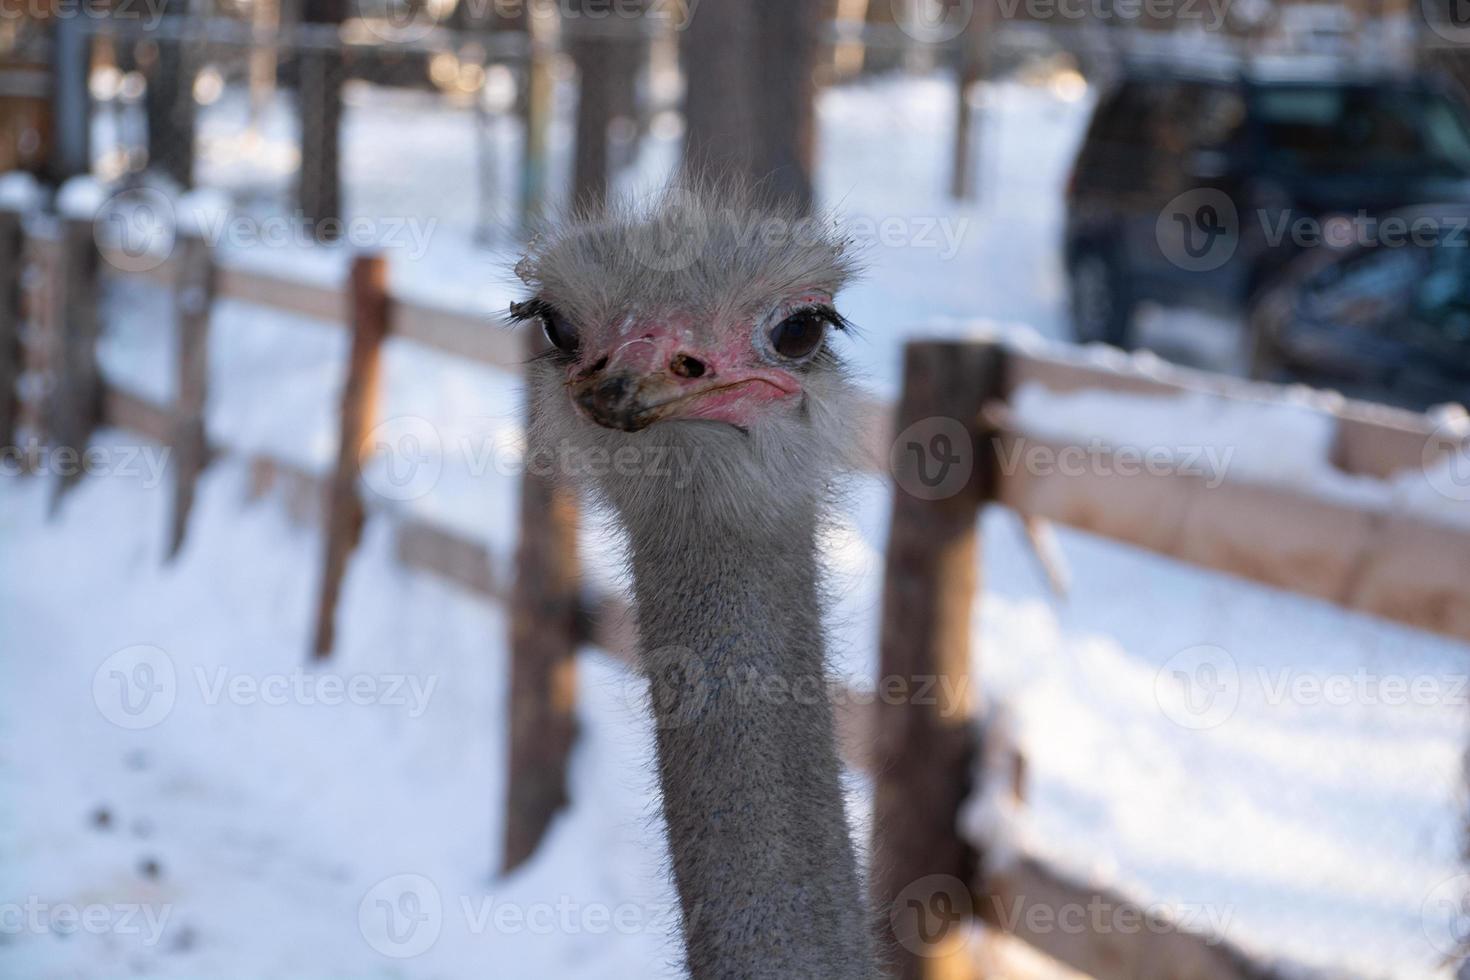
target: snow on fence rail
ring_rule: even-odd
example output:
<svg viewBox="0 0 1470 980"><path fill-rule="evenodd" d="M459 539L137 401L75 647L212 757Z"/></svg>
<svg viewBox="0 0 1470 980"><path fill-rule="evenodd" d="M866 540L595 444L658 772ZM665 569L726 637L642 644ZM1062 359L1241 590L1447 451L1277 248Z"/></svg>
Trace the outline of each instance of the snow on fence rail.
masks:
<svg viewBox="0 0 1470 980"><path fill-rule="evenodd" d="M1324 498L1308 490L1228 478L1209 486L1192 474L1121 476L1113 466L1076 474L1000 466L1020 445L1065 451L1066 440L1029 437L1007 406L1028 384L1059 392L1098 389L1163 397L1202 392L1229 402L1279 400L1278 390L1196 372L1017 349L991 340L910 343L899 405L874 407L866 465L894 479L893 516L885 575L879 677L947 677L943 691L967 692L980 508L993 502L1202 565L1465 639L1470 631L1470 531L1365 504ZM184 228L171 257L142 274L173 293L179 398L163 406L106 383L96 363L100 258L89 215L47 217L28 204L0 201L0 283L29 285L0 292L0 441L12 444L21 402L12 394L21 369L18 325L28 315L43 338L41 360L56 382L29 419L57 445L84 447L93 426L112 424L174 448L169 554L176 552L186 533L195 483L211 457L230 452L204 431L209 313L215 300L230 298L340 324L352 333L335 470L324 479L275 458L250 461L256 486L286 486L324 522L324 566L312 652L330 654L337 594L368 509L358 484L374 419L380 345L391 334L482 364L517 371L534 340L495 328L480 317L392 298L382 257L357 256L346 289L331 288L218 264L204 242ZM574 502L529 472L523 479L519 543L511 582L496 576L503 564L483 544L396 514L398 559L511 607L511 759L504 854L507 869L530 857L565 796L565 770L573 738L572 675L577 648L587 643L627 658L631 648L626 607L618 597L583 595L578 586ZM945 882L968 881L974 918L990 907L1128 902L1077 882L1027 855L990 861L956 831L960 806L974 791L979 706L927 698L864 706L864 699L843 698L837 708L846 756L875 776L875 890L896 911L931 908ZM1027 932L1025 915L993 925L1096 977L1270 978L1273 968L1225 943L1166 924L1130 933ZM1345 401L1327 409L1336 428L1333 461L1343 472L1374 478L1423 467L1465 446L1437 445L1433 418ZM957 426L973 466L950 493L917 492L935 419ZM952 976L954 957L941 954L957 920L897 937L903 977Z"/></svg>

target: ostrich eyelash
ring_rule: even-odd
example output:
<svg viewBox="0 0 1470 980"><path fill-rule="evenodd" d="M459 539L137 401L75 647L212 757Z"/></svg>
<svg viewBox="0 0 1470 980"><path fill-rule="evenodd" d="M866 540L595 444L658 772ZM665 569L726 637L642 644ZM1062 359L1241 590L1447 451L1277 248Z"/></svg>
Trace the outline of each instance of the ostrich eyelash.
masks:
<svg viewBox="0 0 1470 980"><path fill-rule="evenodd" d="M830 307L823 311L832 326L836 329L846 333L851 333L855 331L853 323L835 309Z"/></svg>
<svg viewBox="0 0 1470 980"><path fill-rule="evenodd" d="M552 306L541 298L537 297L523 302L514 302L510 305L509 318L512 323L520 323L549 316L556 312Z"/></svg>
<svg viewBox="0 0 1470 980"><path fill-rule="evenodd" d="M823 303L797 308L786 316L795 316L803 314L814 314L827 322L832 328L847 333L855 333L855 328L852 323L832 306Z"/></svg>
<svg viewBox="0 0 1470 980"><path fill-rule="evenodd" d="M539 296L526 301L511 303L509 317L511 324L518 324L530 321L538 321L552 346L531 356L528 363L547 361L563 364L571 364L576 360L578 342L574 330L571 335L571 348L564 347L553 334L559 332L557 325L565 322L563 314Z"/></svg>

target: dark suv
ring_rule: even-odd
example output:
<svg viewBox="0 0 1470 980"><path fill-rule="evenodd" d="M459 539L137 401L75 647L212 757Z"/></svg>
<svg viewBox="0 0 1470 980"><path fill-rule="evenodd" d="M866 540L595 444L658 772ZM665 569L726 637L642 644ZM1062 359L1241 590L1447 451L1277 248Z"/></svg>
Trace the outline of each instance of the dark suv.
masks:
<svg viewBox="0 0 1470 980"><path fill-rule="evenodd" d="M1435 78L1399 75L1293 77L1252 73L1217 74L1203 69L1133 67L1100 99L1076 161L1068 190L1065 250L1076 339L1128 346L1134 309L1141 300L1239 313L1288 258L1319 244L1348 246L1364 221L1410 204L1470 201L1470 118L1461 97Z"/></svg>

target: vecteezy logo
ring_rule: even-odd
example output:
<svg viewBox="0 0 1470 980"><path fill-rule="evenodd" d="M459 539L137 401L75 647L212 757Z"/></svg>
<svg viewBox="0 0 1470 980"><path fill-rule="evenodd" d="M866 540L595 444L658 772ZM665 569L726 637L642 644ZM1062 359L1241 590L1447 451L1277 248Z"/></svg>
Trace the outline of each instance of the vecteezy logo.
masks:
<svg viewBox="0 0 1470 980"><path fill-rule="evenodd" d="M1420 5L1422 17L1429 29L1441 38L1453 44L1470 44L1470 0L1421 0Z"/></svg>
<svg viewBox="0 0 1470 980"><path fill-rule="evenodd" d="M1442 881L1429 892L1421 906L1421 920L1425 936L1437 952L1449 957L1460 958L1470 952L1470 874L1461 874Z"/></svg>
<svg viewBox="0 0 1470 980"><path fill-rule="evenodd" d="M383 955L395 958L410 958L423 954L436 943L441 933L443 921L442 900L438 889L430 879L418 874L399 874L380 881L365 894L359 905L358 920L360 933L372 948Z"/></svg>
<svg viewBox="0 0 1470 980"><path fill-rule="evenodd" d="M154 727L166 718L175 704L177 693L177 675L171 657L160 648L149 645L137 645L114 652L101 663L94 674L92 688L93 700L99 711L108 721L125 729L138 730Z"/></svg>
<svg viewBox="0 0 1470 980"><path fill-rule="evenodd" d="M1445 422L1436 427L1428 438L1422 451L1422 463L1425 479L1436 492L1451 501L1470 502L1470 425L1463 420Z"/></svg>
<svg viewBox="0 0 1470 980"><path fill-rule="evenodd" d="M147 187L135 187L117 193L102 204L93 220L93 237L104 260L121 271L131 273L147 272L162 266L172 254L177 235L177 218L172 202L160 191Z"/></svg>
<svg viewBox="0 0 1470 980"><path fill-rule="evenodd" d="M1183 650L1171 657L1158 672L1155 679L1155 697L1160 709L1170 720L1183 727L1195 730L1202 730L1218 727L1231 717L1239 703L1240 691L1239 670L1233 657L1219 646L1201 645Z"/></svg>
<svg viewBox="0 0 1470 980"><path fill-rule="evenodd" d="M974 464L974 453L970 432L958 420L946 417L930 417L913 424L901 432L890 449L889 465L895 481L903 490L920 499L933 500L945 499L962 491L969 483Z"/></svg>
<svg viewBox="0 0 1470 980"><path fill-rule="evenodd" d="M962 925L971 915L973 908L970 892L961 880L951 875L936 874L923 877L906 886L897 896L890 910L890 921L895 939L906 949L920 956L931 957L946 955L956 941L964 935Z"/></svg>
<svg viewBox="0 0 1470 980"><path fill-rule="evenodd" d="M1174 265L1187 271L1202 272L1217 269L1232 258L1239 244L1239 215L1232 199L1222 191L1211 189L1197 189L1177 196L1166 205L1155 224L1156 240L1164 257Z"/></svg>
<svg viewBox="0 0 1470 980"><path fill-rule="evenodd" d="M424 418L404 416L387 420L373 429L366 440L367 456L363 466L363 481L370 490L383 499L402 502L421 498L432 491L441 477L443 468L443 443L436 428Z"/></svg>
<svg viewBox="0 0 1470 980"><path fill-rule="evenodd" d="M953 40L965 32L974 15L974 0L889 0L894 20L905 34L921 42L939 44Z"/></svg>
<svg viewBox="0 0 1470 980"><path fill-rule="evenodd" d="M353 0L358 21L380 40L388 42L414 42L424 39L439 26L433 9L434 5L409 2L405 0L389 0L385 3L367 2L363 0Z"/></svg>
<svg viewBox="0 0 1470 980"><path fill-rule="evenodd" d="M629 240L629 248L636 260L646 267L657 271L675 272L687 269L699 260L711 236L709 220L695 197L682 189L675 188L662 193L646 202L644 212L650 219L636 227Z"/></svg>
<svg viewBox="0 0 1470 980"><path fill-rule="evenodd" d="M662 729L677 729L698 720L704 716L714 688L706 663L689 648L678 646L664 646L645 653L641 658L648 687L648 696L656 726Z"/></svg>

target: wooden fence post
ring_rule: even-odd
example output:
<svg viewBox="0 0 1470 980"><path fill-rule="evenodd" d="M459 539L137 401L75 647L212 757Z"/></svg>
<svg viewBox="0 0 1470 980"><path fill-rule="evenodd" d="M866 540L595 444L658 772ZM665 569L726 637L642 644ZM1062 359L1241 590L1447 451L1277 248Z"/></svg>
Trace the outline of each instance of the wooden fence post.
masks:
<svg viewBox="0 0 1470 980"><path fill-rule="evenodd" d="M0 453L16 445L20 406L18 384L22 371L23 353L20 334L22 319L23 230L21 212L7 208L0 208Z"/></svg>
<svg viewBox="0 0 1470 980"><path fill-rule="evenodd" d="M174 404L171 445L173 456L174 494L167 551L167 558L174 558L181 549L194 499L198 478L207 463L208 448L205 419L208 379L208 330L215 280L211 249L201 236L192 230L179 236L178 273L175 285L174 304L177 328L177 396Z"/></svg>
<svg viewBox="0 0 1470 980"><path fill-rule="evenodd" d="M507 709L510 719L506 814L502 871L512 871L534 853L553 817L567 802L566 775L576 732L575 706L576 686L575 656L582 629L577 578L577 509L573 493L527 467L521 481L520 538L516 558L516 576L511 599L511 669ZM545 341L533 334L529 344L534 353Z"/></svg>
<svg viewBox="0 0 1470 980"><path fill-rule="evenodd" d="M93 217L67 217L61 220L57 272L53 286L56 291L52 301L56 321L51 326L51 350L48 358L54 370L54 385L47 399L46 425L52 446L76 453L76 464L61 471L51 506L53 513L63 493L78 482L83 472L81 461L90 437L101 418L102 383L96 355L99 328L98 307L98 282L100 254L95 241Z"/></svg>
<svg viewBox="0 0 1470 980"><path fill-rule="evenodd" d="M327 516L324 527L324 560L312 653L316 659L326 659L334 646L336 609L348 559L360 538L366 511L358 489L361 458L376 409L381 347L388 330L390 301L387 288L387 262L381 255L359 255L353 262L350 278L350 312L352 337L347 376L342 395L338 462L327 487Z"/></svg>
<svg viewBox="0 0 1470 980"><path fill-rule="evenodd" d="M886 561L878 691L906 691L908 696L881 698L875 751L874 880L876 904L882 912L902 980L947 980L971 975L961 941L973 908L969 897L979 859L955 827L960 806L971 790L976 745L974 692L970 691L971 608L977 588L978 516L982 504L993 495L993 449L980 414L984 403L1001 392L1003 353L998 345L958 342L915 342L906 348L904 382L890 463L896 485Z"/></svg>

